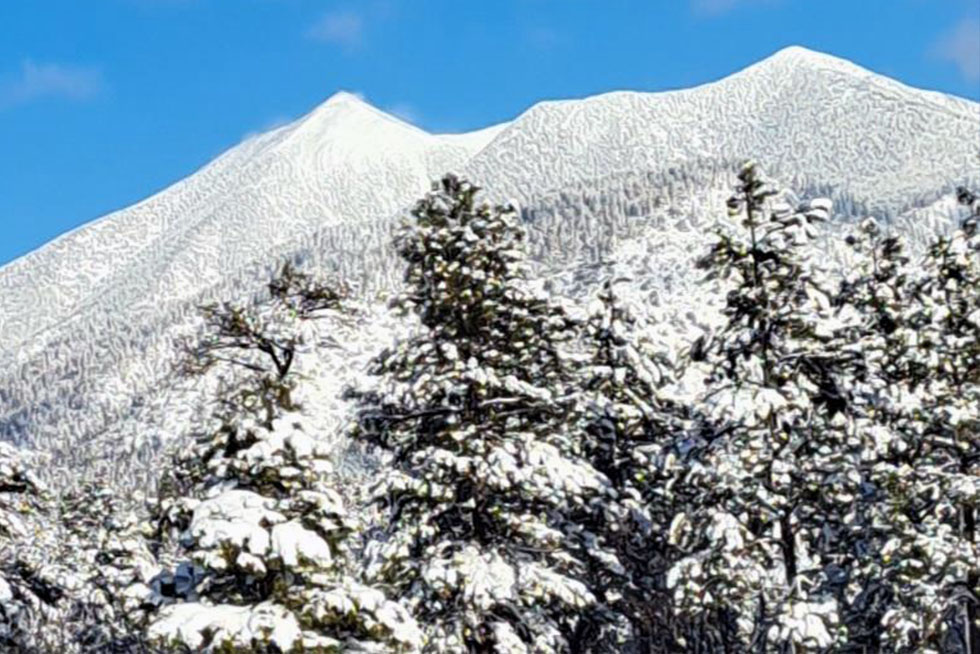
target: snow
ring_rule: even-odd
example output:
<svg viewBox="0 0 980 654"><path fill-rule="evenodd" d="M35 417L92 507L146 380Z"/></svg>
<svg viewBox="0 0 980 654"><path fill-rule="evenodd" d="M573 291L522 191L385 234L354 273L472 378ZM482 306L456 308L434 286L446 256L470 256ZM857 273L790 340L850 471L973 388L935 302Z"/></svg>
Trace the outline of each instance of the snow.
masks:
<svg viewBox="0 0 980 654"><path fill-rule="evenodd" d="M327 567L331 564L332 558L328 544L315 533L307 529L294 520L286 523L274 526L271 531L271 542L273 555L279 558L288 566L292 567L303 561L322 567Z"/></svg>
<svg viewBox="0 0 980 654"><path fill-rule="evenodd" d="M685 162L727 157L752 158L776 179L805 174L837 189L846 189L892 213L902 209L915 189L938 188L947 183L949 175L975 175L978 107L974 102L910 88L844 60L793 46L719 81L688 89L656 93L618 91L584 99L541 102L520 116L467 164L463 173L498 198L526 201L546 189L563 189L592 178L636 171L661 170ZM520 153L555 153L550 157L514 156Z"/></svg>
<svg viewBox="0 0 980 654"><path fill-rule="evenodd" d="M109 539L126 606L165 606L152 621L153 638L208 652L258 646L285 652L339 645L320 634L377 637L401 649L462 647L459 638L478 624L495 635L499 651L526 651L512 624L482 619L498 605L565 607L574 613L595 602L614 602L577 578L580 562L562 546L579 541L590 559L617 576L633 565L586 528L556 519L561 512L602 511L652 522L653 504L633 485L620 490L587 461L569 425L525 426L512 414L488 442L448 406L446 438L396 459L373 492L399 506L400 528L375 541L351 511L365 488L330 489L328 483L360 481L378 468L361 467L354 476L336 476L341 435L352 406L338 392L349 384L370 390L364 364L386 343L411 344L383 302L402 277L391 259L391 216L445 167L462 167L494 194L520 197L539 274L539 300L554 290L579 299L613 277L647 316L665 351L687 342L691 331L718 327L720 280L698 287L690 263L713 229L731 230L721 210L733 176L724 149L747 148L778 171L805 170L777 202L781 227L761 239L770 246L811 238L799 215L847 222L875 201L878 215L860 223L865 233L909 229L914 247L920 217L935 228L954 216L940 200L950 177L977 175L960 160L977 117L970 103L910 89L833 58L793 47L716 84L663 94L622 93L536 106L514 122L463 135L429 135L342 92L291 125L249 139L189 179L129 210L81 228L0 271L0 285L18 285L3 302L4 405L19 434L61 458L43 469L62 484L73 475L98 479L102 499L153 475L163 439L187 432L188 396L213 390L214 375L189 387L156 387L167 369L171 335L192 326L193 305L205 299L238 299L260 290L268 269L248 262L289 255L352 280L357 290L350 313L332 312L302 325L280 320L280 336L296 327L302 337L293 374L299 407L266 426L246 417L229 430L199 430L191 494L171 502L185 560L153 566L132 535ZM694 432L664 457L664 470L688 473L664 495L688 485L708 500L676 512L667 534L683 557L665 570L667 585L681 607L737 606L745 638L758 596L768 602L770 638L809 649L835 646L841 609L810 581L822 559L812 534L856 523L855 498L907 485L944 500L946 516L980 494L980 482L966 474L879 456L910 449L909 435L864 423L815 446L802 465L788 434L759 428L808 416L810 391L795 384L734 384L709 392L712 416L761 438L719 439L707 447ZM406 415L424 398L444 398L469 383L493 403L560 404L569 400L567 385L483 367L462 342L420 346L392 383L391 398L411 390ZM953 526L926 515L921 532L884 523L909 519L897 512L875 516L882 534L894 534L880 562L912 591L911 609L885 619L894 639L912 639L919 610L941 605L933 583L911 583L924 571L959 580L975 556ZM491 508L495 528L521 540L521 550L508 550L505 539L481 546L436 527L432 506L465 495L458 476L479 478L482 497L534 499L534 508ZM653 386L671 374L642 365L638 349L594 369L596 380L623 386L631 378ZM950 390L946 374L912 389L890 392L889 402L919 411ZM837 525L808 514L791 497L802 488L847 507ZM595 400L627 421L658 413L627 386L619 399ZM414 622L419 601L441 610L446 600L468 607L444 629ZM54 539L31 518L0 512L0 535ZM954 428L973 419L974 398L955 398L934 411ZM434 223L425 236L452 237L468 254L485 222L454 231ZM780 538L794 540L801 577L785 584ZM862 317L852 306L819 326L827 340ZM21 451L0 442L0 476L19 476ZM703 378L694 365L677 390L679 399L704 396ZM658 473L658 446L631 451L644 467L635 479ZM561 638L548 620L531 626L537 652ZM487 272L474 257L438 269L463 278ZM752 335L737 329L713 336L716 345L746 346ZM810 285L803 299L815 315L835 311ZM355 577L349 555L364 546L368 577ZM479 355L489 362L516 357L502 342ZM763 377L761 360L749 358L739 368L748 379ZM596 328L625 333L628 319L608 317ZM948 248L951 259L963 261L974 252L959 240ZM900 335L911 347L937 338L928 331ZM862 116L835 116L837 93ZM826 244L817 256L845 267L839 251ZM21 588L0 577L0 605ZM923 360L942 373L943 348L934 349ZM895 124L896 130L873 130L866 113ZM828 185L837 199L798 199ZM519 279L503 276L506 293L521 295ZM943 130L922 130L922 117L943 121ZM534 329L508 334L519 349ZM858 147L851 148L835 131L843 124ZM464 513L479 506L472 496L454 507ZM449 209L450 199L437 194L431 208ZM939 303L936 319L957 310ZM401 593L402 605L386 599L384 592ZM417 375L413 365L440 363ZM456 284L444 275L436 291ZM64 580L74 593L83 581ZM57 567L39 566L42 579Z"/></svg>
<svg viewBox="0 0 980 654"><path fill-rule="evenodd" d="M470 544L464 549L448 558L433 557L423 571L422 576L426 583L437 592L443 591L448 597L462 588L465 601L483 610L516 598L517 571L501 557L494 553L485 554Z"/></svg>
<svg viewBox="0 0 980 654"><path fill-rule="evenodd" d="M469 132L456 134L437 134L436 136L441 140L447 143L459 145L465 148L470 152L474 154L483 149L508 127L509 123L506 122Z"/></svg>
<svg viewBox="0 0 980 654"><path fill-rule="evenodd" d="M302 642L301 628L295 616L287 610L273 604L260 604L254 607L243 607L226 605L204 606L192 603L167 606L162 612L163 617L151 626L149 632L150 637L166 643L175 642L185 644L195 651L204 653L229 651L225 648L245 648L260 642L275 645L281 652L293 652Z"/></svg>
<svg viewBox="0 0 980 654"><path fill-rule="evenodd" d="M4 291L0 349L12 351L19 343L69 318L80 320L78 309L87 306L89 311L114 304L136 314L197 291L273 251L282 251L303 234L322 226L391 214L427 188L430 180L447 169L459 166L472 154L465 145L439 139L377 110L351 94L339 93L304 117L268 135L258 136L232 149L195 174L141 203L73 230L0 270L0 286ZM369 179L382 182L365 187Z"/></svg>
<svg viewBox="0 0 980 654"><path fill-rule="evenodd" d="M202 547L220 551L227 546L256 555L263 555L268 551L270 544L270 535L265 526L285 522L285 516L271 509L276 502L250 491L238 490L229 490L212 499L205 500L195 508L189 530L190 534ZM289 531L283 535L288 539Z"/></svg>

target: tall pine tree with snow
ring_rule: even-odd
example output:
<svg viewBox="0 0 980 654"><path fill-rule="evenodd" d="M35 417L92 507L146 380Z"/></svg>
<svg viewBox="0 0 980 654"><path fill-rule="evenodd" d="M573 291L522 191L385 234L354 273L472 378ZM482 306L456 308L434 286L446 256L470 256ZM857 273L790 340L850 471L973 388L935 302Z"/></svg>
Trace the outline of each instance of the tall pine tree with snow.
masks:
<svg viewBox="0 0 980 654"><path fill-rule="evenodd" d="M711 339L695 348L706 369L708 389L701 401L715 432L677 480L698 490L692 504L673 518L668 537L686 555L671 567L668 578L680 610L692 616L712 612L717 616L716 645L724 651L822 651L847 641L840 623L838 594L847 566L846 534L861 487L862 442L848 428L838 354L825 348L831 336L831 288L807 255L815 224L828 218L829 204L815 200L794 211L749 163L740 172L735 195L729 201L729 213L739 224L719 232L718 239L698 264L726 295L726 325Z"/></svg>
<svg viewBox="0 0 980 654"><path fill-rule="evenodd" d="M447 175L418 203L396 237L397 248L406 265L406 289L396 303L420 321L417 333L377 356L372 372L381 376L378 391L361 395L362 407L355 437L381 447L389 471L376 486L374 503L384 511L384 538L370 548L369 572L409 606L426 631L426 652L585 652L590 624L579 616L598 599L583 582L588 549L598 547L596 536L577 520L609 496L608 480L585 460L576 431L580 409L576 397L576 375L583 362L566 352L579 327L560 304L530 289L523 248L524 235L513 207L476 204L477 187Z"/></svg>
<svg viewBox="0 0 980 654"><path fill-rule="evenodd" d="M684 440L696 425L690 405L670 397L667 389L675 380L677 365L672 359L674 353L668 344L653 342L646 334L646 324L616 292L614 280L607 280L598 294L585 328L585 340L592 358L583 372L584 410L583 450L594 467L608 478L616 497L605 502L594 519L605 542L616 553L616 567L597 560L589 587L608 589L605 599L611 610L629 622L625 641L637 652L671 652L682 648L682 634L690 629L672 612L670 594L665 585L665 574L675 554L666 537L673 509L685 502L684 489L670 488L671 471L676 465L675 445ZM620 651L626 642L619 643L609 651Z"/></svg>
<svg viewBox="0 0 980 654"><path fill-rule="evenodd" d="M874 218L866 218L844 240L855 255L849 263L834 301L836 315L841 318L829 347L848 354L846 413L864 442L862 470L862 492L855 502L856 512L848 531L856 557L839 600L842 618L852 645L876 652L884 648L882 618L896 598L896 589L881 573L881 548L888 539L888 531L904 532L908 525L896 525L881 509L889 504L888 496L878 484L881 460L893 449L893 434L881 425L888 422L886 404L888 387L902 388L921 382L926 371L915 351L914 329L908 324L909 280L915 270L902 238L885 232ZM895 397L903 397L904 390Z"/></svg>
<svg viewBox="0 0 980 654"><path fill-rule="evenodd" d="M419 647L419 632L409 614L377 589L361 583L351 550L357 525L340 494L332 487L333 469L328 441L304 430L301 408L291 396L295 381L289 375L302 335L290 319L305 320L317 312L340 310L339 296L323 294L321 285L299 284L293 274L281 276L270 285L272 305L248 310L230 307L208 313L213 331L193 353L204 359L201 371L217 363L254 373L252 378L225 389L226 397L218 398L215 419L201 428L191 444L179 452L154 513L160 541L175 532L183 562L167 577L169 602L150 615L145 635L150 642L175 651L265 653L412 652Z"/></svg>
<svg viewBox="0 0 980 654"><path fill-rule="evenodd" d="M977 652L978 548L976 532L977 499L980 492L978 429L980 425L980 258L975 197L961 189L960 199L971 211L951 236L941 236L929 247L920 266L910 266L899 237L888 235L870 218L849 242L864 255L862 263L844 283L838 302L863 316L858 329L849 329L841 336L861 353L863 373L853 379L855 402L852 409L863 431L874 436L869 445L869 484L874 500L869 506L868 553L859 574L864 586L854 597L865 619L864 634L871 645L887 651L930 652Z"/></svg>

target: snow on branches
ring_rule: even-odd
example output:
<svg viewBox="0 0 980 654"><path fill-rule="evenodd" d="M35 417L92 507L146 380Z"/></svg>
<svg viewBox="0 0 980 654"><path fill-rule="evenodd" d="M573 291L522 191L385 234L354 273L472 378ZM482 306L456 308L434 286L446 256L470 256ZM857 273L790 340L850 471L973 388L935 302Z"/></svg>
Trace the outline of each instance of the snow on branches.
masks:
<svg viewBox="0 0 980 654"><path fill-rule="evenodd" d="M709 342L698 344L699 355L707 374L702 409L713 423L716 434L678 481L699 490L691 505L676 515L670 528L671 541L687 554L670 569L667 580L681 609L687 613L716 612L725 642L744 647L760 642L793 644L799 648L828 648L843 639L835 589L846 549L839 546L849 531L862 482L862 443L854 435L842 413L848 402L839 367L847 358L826 347L832 316L832 288L808 256L808 244L816 235L815 226L828 218L829 205L817 200L793 211L763 179L755 166L748 163L739 174L739 183L729 203L729 215L738 221L733 229L723 231L698 265L706 271L706 281L719 283L726 296L726 324Z"/></svg>
<svg viewBox="0 0 980 654"><path fill-rule="evenodd" d="M30 653L52 644L46 625L57 612L66 593L61 573L48 556L53 549L52 534L45 528L44 515L52 510L50 494L31 469L28 458L23 451L6 443L0 443L0 650Z"/></svg>
<svg viewBox="0 0 980 654"><path fill-rule="evenodd" d="M42 652L389 653L611 654L621 652L831 652L964 653L980 650L978 513L980 497L980 200L964 188L957 193L967 215L914 260L899 233L869 217L845 239L852 265L840 276L823 271L815 239L832 206L819 198L795 207L750 164L740 170L726 221L698 263L705 289L723 299L718 327L687 344L655 340L656 326L635 296L608 280L588 308L550 295L532 280L517 210L477 202L478 188L450 174L437 182L397 230L394 245L405 265L405 289L392 302L405 322L404 336L370 360L370 390L348 389L354 419L348 430L308 425L332 406L340 377L305 365L307 350L324 344L314 318L352 330L348 289L284 267L260 302L205 307L203 338L184 347L183 373L216 372L219 389L162 476L156 494L120 497L94 483L49 494L35 477L25 453L0 443L0 649L20 654ZM341 431L373 462L369 488L341 487L333 447Z"/></svg>
<svg viewBox="0 0 980 654"><path fill-rule="evenodd" d="M977 235L978 206L972 193L961 189L958 198L971 210L952 234L936 238L919 265L912 265L899 235L892 235L870 218L847 240L863 257L862 264L845 279L838 302L842 311L854 311L864 318L857 326L842 333L840 339L861 356L861 373L852 377L855 421L868 438L868 488L872 498L867 511L867 555L860 566L863 588L853 588L853 614L864 617L864 632L876 632L886 648L922 652L973 651L980 647L980 626L977 622L977 605L980 600L980 548L975 527L980 487L980 263L980 240Z"/></svg>
<svg viewBox="0 0 980 654"><path fill-rule="evenodd" d="M294 320L305 320L317 311L340 308L343 295L287 269L270 284L271 301L254 309L228 308L208 312L213 336L191 352L207 366L220 362L255 373L224 390L215 416L200 427L188 447L178 451L153 512L159 542L176 539L177 572L167 575L172 601L152 613L146 631L147 639L161 647L204 652L286 652L322 653L346 651L411 652L419 647L420 632L408 612L377 589L362 583L352 555L352 537L359 526L334 484L330 437L305 432L302 415L290 395L295 380L287 377L303 335ZM236 351L236 358L227 361L220 352Z"/></svg>
<svg viewBox="0 0 980 654"><path fill-rule="evenodd" d="M370 545L368 573L389 585L427 629L427 651L562 652L580 635L581 616L596 599L583 582L587 544L596 538L579 519L610 495L609 481L584 458L577 429L576 371L582 362L569 355L565 345L575 337L578 324L559 303L529 289L522 242L525 237L512 207L475 203L476 187L447 175L417 204L395 239L405 263L407 288L395 304L420 317L420 331L377 356L373 371L384 380L378 393L362 397L360 420L353 436L384 448L391 471L376 484L375 503L386 510L385 539Z"/></svg>

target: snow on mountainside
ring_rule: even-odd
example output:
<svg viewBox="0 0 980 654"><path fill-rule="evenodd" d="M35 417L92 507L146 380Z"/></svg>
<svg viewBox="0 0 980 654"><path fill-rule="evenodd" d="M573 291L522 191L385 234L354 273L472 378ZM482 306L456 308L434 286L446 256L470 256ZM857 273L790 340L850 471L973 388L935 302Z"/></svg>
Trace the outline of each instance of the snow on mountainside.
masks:
<svg viewBox="0 0 980 654"><path fill-rule="evenodd" d="M9 352L48 327L110 302L125 306L126 310L148 315L170 300L191 296L203 286L216 283L232 271L294 241L299 236L318 226L392 213L428 187L431 178L463 164L481 141L435 137L381 112L349 93L339 93L302 119L267 134L251 138L191 176L143 202L75 230L0 270L0 292L3 298L0 319L0 349Z"/></svg>
<svg viewBox="0 0 980 654"><path fill-rule="evenodd" d="M158 442L181 434L187 400L176 391L167 373L174 333L192 327L198 302L251 297L267 281L269 270L287 258L342 274L359 288L366 304L398 283L402 273L389 246L392 219L428 188L430 180L450 170L465 174L497 199L518 198L529 226L531 250L548 284L564 293L587 294L605 273L632 276L635 290L670 321L696 323L701 302L688 264L717 216L723 216L735 164L750 156L799 196L831 195L841 222L872 212L917 236L948 222L957 210L945 197L961 182L980 188L980 107L973 102L908 87L838 59L792 47L723 80L692 89L658 93L623 92L537 105L510 123L462 135L430 135L342 92L292 124L246 140L195 174L143 202L79 228L0 269L0 437L57 453L56 460L89 467L91 457L114 456L116 472L129 451L115 445L140 434L140 465L149 465ZM365 357L386 341L383 308L375 305L376 329L353 330L329 356L327 395L358 374ZM341 420L341 401L329 401L334 422Z"/></svg>
<svg viewBox="0 0 980 654"><path fill-rule="evenodd" d="M543 189L557 189L602 176L661 169L698 159L756 158L776 177L802 175L869 200L872 210L894 213L904 208L915 194L944 188L970 174L977 176L980 124L977 104L947 95L914 89L839 59L792 46L724 80L690 89L658 93L616 92L581 100L539 103L508 126L492 143L469 162L464 172L504 197L532 198Z"/></svg>

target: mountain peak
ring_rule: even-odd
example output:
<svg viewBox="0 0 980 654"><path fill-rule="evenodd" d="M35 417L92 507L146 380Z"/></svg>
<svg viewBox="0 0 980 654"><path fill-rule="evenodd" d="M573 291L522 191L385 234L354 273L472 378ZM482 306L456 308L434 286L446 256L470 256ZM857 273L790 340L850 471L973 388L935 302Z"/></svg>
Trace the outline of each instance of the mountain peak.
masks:
<svg viewBox="0 0 980 654"><path fill-rule="evenodd" d="M378 129L418 135L426 133L370 104L360 95L346 91L339 91L294 123L289 138L300 137L320 141L329 134L331 138L353 142L365 143L365 137Z"/></svg>
<svg viewBox="0 0 980 654"><path fill-rule="evenodd" d="M797 45L791 45L777 51L749 68L760 68L764 69L776 66L789 66L828 69L844 72L861 74L870 72L846 59Z"/></svg>
<svg viewBox="0 0 980 654"><path fill-rule="evenodd" d="M321 105L322 107L333 106L342 106L346 105L353 106L368 107L373 108L370 104L365 101L361 95L351 92L342 90L335 93L331 96Z"/></svg>
<svg viewBox="0 0 980 654"><path fill-rule="evenodd" d="M778 50L770 58L805 58L813 60L839 60L839 58L828 54L806 48L806 47L798 45L790 45Z"/></svg>
<svg viewBox="0 0 980 654"><path fill-rule="evenodd" d="M364 136L364 129L368 125L378 126L384 124L402 131L408 131L418 134L428 134L422 130L372 105L359 94L346 91L338 91L299 121L304 127L304 131L319 130L328 127L334 128L338 126L349 131L351 137Z"/></svg>

